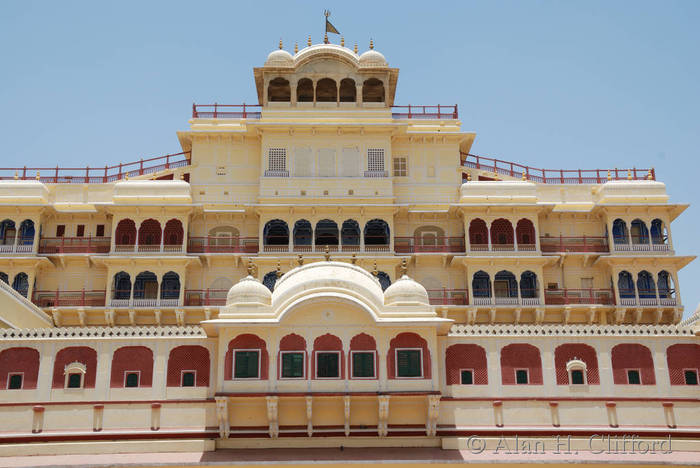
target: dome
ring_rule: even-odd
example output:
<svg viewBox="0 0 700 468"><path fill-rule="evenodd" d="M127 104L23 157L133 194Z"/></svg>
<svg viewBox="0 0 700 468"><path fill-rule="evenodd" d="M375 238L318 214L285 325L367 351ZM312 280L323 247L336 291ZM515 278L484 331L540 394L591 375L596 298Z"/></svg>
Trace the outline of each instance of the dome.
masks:
<svg viewBox="0 0 700 468"><path fill-rule="evenodd" d="M426 290L422 285L405 275L387 288L384 293L385 305L397 305L410 304L429 305L429 298Z"/></svg>
<svg viewBox="0 0 700 468"><path fill-rule="evenodd" d="M227 295L226 304L228 306L237 303L259 303L267 305L271 305L271 293L269 289L250 275L248 275L239 281L238 283L231 287Z"/></svg>
<svg viewBox="0 0 700 468"><path fill-rule="evenodd" d="M282 49L278 49L273 51L269 54L267 59L264 66L293 66L294 61L292 55L288 52Z"/></svg>
<svg viewBox="0 0 700 468"><path fill-rule="evenodd" d="M360 55L359 62L361 67L387 67L388 64L384 56L376 50L370 49Z"/></svg>
<svg viewBox="0 0 700 468"><path fill-rule="evenodd" d="M284 274L276 283L272 294L274 305L280 305L308 294L312 291L340 293L352 296L373 304L375 308L380 308L383 303L383 293L379 281L368 272L362 268L349 263L332 261L321 261L312 263L295 268Z"/></svg>

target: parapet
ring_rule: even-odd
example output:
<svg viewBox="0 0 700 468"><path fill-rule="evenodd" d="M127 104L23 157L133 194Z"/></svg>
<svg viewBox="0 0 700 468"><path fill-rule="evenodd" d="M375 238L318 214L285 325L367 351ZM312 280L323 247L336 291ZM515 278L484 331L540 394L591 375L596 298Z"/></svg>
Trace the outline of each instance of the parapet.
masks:
<svg viewBox="0 0 700 468"><path fill-rule="evenodd" d="M49 191L45 184L41 182L32 180L2 180L0 183L0 204L9 204L13 205L22 204L44 204L48 203Z"/></svg>
<svg viewBox="0 0 700 468"><path fill-rule="evenodd" d="M113 199L116 204L141 204L145 203L184 204L190 204L192 200L190 186L188 182L177 180L133 180L129 181L122 181L115 183Z"/></svg>

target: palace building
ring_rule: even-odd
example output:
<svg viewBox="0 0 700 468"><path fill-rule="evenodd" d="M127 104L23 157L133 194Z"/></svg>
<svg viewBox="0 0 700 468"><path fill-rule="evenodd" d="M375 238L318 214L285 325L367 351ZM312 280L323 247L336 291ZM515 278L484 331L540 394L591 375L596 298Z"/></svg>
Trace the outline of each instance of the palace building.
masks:
<svg viewBox="0 0 700 468"><path fill-rule="evenodd" d="M674 437L680 450L700 450L700 322L695 314L685 321L677 273L695 257L675 255L671 224L688 206L671 202L653 169L547 170L471 154L475 133L463 130L456 105L395 105L398 71L371 45L367 51L310 42L292 54L279 46L253 74L260 105L193 105L189 128L177 133L182 152L125 164L77 169L20 167L1 170L0 200L0 455L65 453L214 450L231 448L406 447L465 448L467 437L572 435L583 440L595 434Z"/></svg>

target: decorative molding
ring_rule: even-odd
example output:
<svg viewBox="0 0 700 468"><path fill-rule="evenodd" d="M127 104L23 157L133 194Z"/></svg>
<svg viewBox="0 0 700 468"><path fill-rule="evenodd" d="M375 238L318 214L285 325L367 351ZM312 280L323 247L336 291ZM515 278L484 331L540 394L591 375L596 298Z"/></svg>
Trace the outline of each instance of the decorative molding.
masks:
<svg viewBox="0 0 700 468"><path fill-rule="evenodd" d="M564 336L569 335L612 336L644 335L649 336L694 336L692 327L675 325L596 325L530 325L526 324L518 325L513 324L479 325L468 325L458 324L451 327L448 336L498 336L507 335L530 336Z"/></svg>
<svg viewBox="0 0 700 468"><path fill-rule="evenodd" d="M102 339L115 338L153 337L164 338L182 338L186 337L207 338L206 332L199 326L149 326L139 327L123 326L121 327L68 327L25 329L0 329L0 339L36 339L59 338L98 338Z"/></svg>

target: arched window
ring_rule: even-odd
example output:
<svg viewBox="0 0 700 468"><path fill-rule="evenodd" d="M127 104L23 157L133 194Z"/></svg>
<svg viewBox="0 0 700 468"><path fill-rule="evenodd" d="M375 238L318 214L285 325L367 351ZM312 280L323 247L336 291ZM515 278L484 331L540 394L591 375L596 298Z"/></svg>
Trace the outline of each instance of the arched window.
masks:
<svg viewBox="0 0 700 468"><path fill-rule="evenodd" d="M97 361L97 352L92 348L84 346L74 346L61 349L56 355L54 360L54 364L52 388L95 388ZM77 379L71 377L78 375Z"/></svg>
<svg viewBox="0 0 700 468"><path fill-rule="evenodd" d="M391 280L388 274L382 271L378 271L376 276L381 286L383 291L387 289L391 284Z"/></svg>
<svg viewBox="0 0 700 468"><path fill-rule="evenodd" d="M279 77L270 81L268 88L268 102L290 102L291 98L291 90L289 81L283 78Z"/></svg>
<svg viewBox="0 0 700 468"><path fill-rule="evenodd" d="M238 229L232 226L225 225L223 226L218 226L209 230L208 237L208 243L210 250L215 252L219 250L227 252L229 247L236 246L238 245L240 234Z"/></svg>
<svg viewBox="0 0 700 468"><path fill-rule="evenodd" d="M414 234L414 239L415 245L425 247L434 247L444 245L445 238L445 234L443 229L437 226L428 225L430 226L421 226L415 229Z"/></svg>
<svg viewBox="0 0 700 468"><path fill-rule="evenodd" d="M23 296L27 297L29 288L28 277L26 273L21 272L15 276L13 281L12 288Z"/></svg>
<svg viewBox="0 0 700 468"><path fill-rule="evenodd" d="M167 222L165 226L163 235L164 235L163 243L167 246L181 246L183 242L184 234L183 226L181 221L177 219L172 219Z"/></svg>
<svg viewBox="0 0 700 468"><path fill-rule="evenodd" d="M566 343L556 347L554 354L557 385L583 384L594 385L599 385L599 373L596 349L586 344L580 343ZM581 379L579 379L579 373L574 371L582 371ZM577 361L583 364L582 367Z"/></svg>
<svg viewBox="0 0 700 468"><path fill-rule="evenodd" d="M23 390L36 388L39 371L40 356L39 351L33 348L25 347L14 347L0 351L0 390Z"/></svg>
<svg viewBox="0 0 700 468"><path fill-rule="evenodd" d="M523 218L519 220L516 226L516 233L518 248L523 250L529 247L533 248L536 244L535 235L535 229L533 224L531 220Z"/></svg>
<svg viewBox="0 0 700 468"><path fill-rule="evenodd" d="M373 246L374 245L390 245L390 234L389 225L384 221L380 219L374 219L367 222L364 229L365 245Z"/></svg>
<svg viewBox="0 0 700 468"><path fill-rule="evenodd" d="M616 219L613 223L613 239L615 244L629 244L628 237L628 233L626 223L623 219Z"/></svg>
<svg viewBox="0 0 700 468"><path fill-rule="evenodd" d="M271 271L273 272L268 272L263 278L263 282L262 280L263 285L267 287L270 291L273 291L277 280L277 272L275 271Z"/></svg>
<svg viewBox="0 0 700 468"><path fill-rule="evenodd" d="M349 78L341 79L340 86L340 91L339 98L340 102L356 102L356 85L354 80Z"/></svg>
<svg viewBox="0 0 700 468"><path fill-rule="evenodd" d="M8 219L4 219L0 224L0 245L13 245L16 234L16 227L14 221Z"/></svg>
<svg viewBox="0 0 700 468"><path fill-rule="evenodd" d="M634 219L631 224L631 238L633 244L649 244L649 233L647 227L645 223L639 219Z"/></svg>
<svg viewBox="0 0 700 468"><path fill-rule="evenodd" d="M311 363L311 372L312 378L319 379L341 379L345 378L345 367L343 364L345 361L342 341L337 336L327 333L318 337L314 341Z"/></svg>
<svg viewBox="0 0 700 468"><path fill-rule="evenodd" d="M268 221L263 229L264 245L288 245L289 241L289 230L287 224L283 221L275 218L274 220Z"/></svg>
<svg viewBox="0 0 700 468"><path fill-rule="evenodd" d="M156 275L149 271L145 271L138 274L135 279L134 284L134 293L133 295L134 299L156 299L158 292L158 280Z"/></svg>
<svg viewBox="0 0 700 468"><path fill-rule="evenodd" d="M141 223L138 233L138 241L140 246L149 245L160 245L161 237L162 232L160 224L157 220L153 219L147 219Z"/></svg>
<svg viewBox="0 0 700 468"><path fill-rule="evenodd" d="M404 378L414 378L431 379L431 358L429 349L426 340L416 333L406 332L397 334L390 342L390 346L387 356L387 374L389 379Z"/></svg>
<svg viewBox="0 0 700 468"><path fill-rule="evenodd" d="M635 298L635 288L634 283L632 277L630 273L626 271L621 271L618 276L618 288L619 294L621 298Z"/></svg>
<svg viewBox="0 0 700 468"><path fill-rule="evenodd" d="M376 347L376 340L372 336L365 333L360 333L352 338L350 342L350 354L348 358L348 363L350 378L355 379L378 379L378 359Z"/></svg>
<svg viewBox="0 0 700 468"><path fill-rule="evenodd" d="M246 333L237 336L229 342L228 349L225 356L224 379L229 380L255 379L260 380L267 380L269 371L269 357L265 341L257 335Z"/></svg>
<svg viewBox="0 0 700 468"><path fill-rule="evenodd" d="M508 271L503 270L495 274L494 283L494 296L497 298L517 298L518 294L517 287L517 282L514 274Z"/></svg>
<svg viewBox="0 0 700 468"><path fill-rule="evenodd" d="M113 354L111 370L110 388L134 387L136 388L143 387L152 387L153 370L154 364L153 352L150 348L143 346L126 346L117 349Z"/></svg>
<svg viewBox="0 0 700 468"><path fill-rule="evenodd" d="M658 280L657 284L659 297L663 299L666 298L670 298L674 297L675 289L673 286L673 280L670 274L667 271L663 270L658 273Z"/></svg>
<svg viewBox="0 0 700 468"><path fill-rule="evenodd" d="M671 385L692 385L696 386L699 384L698 375L700 371L700 344L690 343L680 343L672 345L667 348L667 363Z"/></svg>
<svg viewBox="0 0 700 468"><path fill-rule="evenodd" d="M651 238L653 244L667 244L667 234L666 234L663 221L659 219L654 219L651 223Z"/></svg>
<svg viewBox="0 0 700 468"><path fill-rule="evenodd" d="M113 299L129 299L131 295L131 291L132 287L130 277L128 273L122 271L117 273L114 277L113 290Z"/></svg>
<svg viewBox="0 0 700 468"><path fill-rule="evenodd" d="M491 224L491 242L494 250L498 245L500 249L512 249L514 244L514 236L513 227L510 221L500 217Z"/></svg>
<svg viewBox="0 0 700 468"><path fill-rule="evenodd" d="M178 299L180 294L180 288L181 288L179 276L177 273L171 271L164 274L162 279L161 290L161 299Z"/></svg>
<svg viewBox="0 0 700 468"><path fill-rule="evenodd" d="M503 347L501 350L500 362L501 366L502 382L503 385L540 385L543 383L542 378L542 367L540 353L539 349L533 345L522 343L515 343Z"/></svg>
<svg viewBox="0 0 700 468"><path fill-rule="evenodd" d="M7 284L9 284L9 281L8 274L4 272L0 272L0 281L2 281Z"/></svg>
<svg viewBox="0 0 700 468"><path fill-rule="evenodd" d="M207 387L209 384L210 362L209 351L202 346L194 345L183 345L175 348L170 352L167 367L167 387Z"/></svg>
<svg viewBox="0 0 700 468"><path fill-rule="evenodd" d="M487 358L484 348L475 344L455 344L447 348L445 355L446 385L453 385L460 384L469 385L488 385Z"/></svg>
<svg viewBox="0 0 700 468"><path fill-rule="evenodd" d="M360 246L360 230L358 222L354 220L350 219L344 221L342 225L341 232L341 238L343 246Z"/></svg>
<svg viewBox="0 0 700 468"><path fill-rule="evenodd" d="M19 234L18 245L32 245L33 243L35 232L35 226L33 221L27 219L22 222L20 226Z"/></svg>
<svg viewBox="0 0 700 468"><path fill-rule="evenodd" d="M325 219L317 222L315 230L315 245L319 246L327 245L338 246L339 236L337 224L331 220Z"/></svg>
<svg viewBox="0 0 700 468"><path fill-rule="evenodd" d="M470 248L474 251L483 251L488 250L488 229L484 220L480 219L474 219L470 222L469 229Z"/></svg>
<svg viewBox="0 0 700 468"><path fill-rule="evenodd" d="M628 384L635 385L655 385L654 365L652 355L649 348L640 344L632 343L617 344L611 351L611 357L613 373L613 379L615 384L624 385Z"/></svg>
<svg viewBox="0 0 700 468"><path fill-rule="evenodd" d="M136 241L136 229L135 222L130 219L122 219L117 225L115 232L115 245L134 245Z"/></svg>
<svg viewBox="0 0 700 468"><path fill-rule="evenodd" d="M472 291L473 297L491 297L491 284L489 275L483 271L479 271L474 274L472 282Z"/></svg>
<svg viewBox="0 0 700 468"><path fill-rule="evenodd" d="M333 79L327 78L323 78L317 82L316 87L316 102L337 102L337 88L336 83Z"/></svg>
<svg viewBox="0 0 700 468"><path fill-rule="evenodd" d="M311 79L303 78L298 81L297 86L297 102L313 102L314 98L314 94L313 83Z"/></svg>
<svg viewBox="0 0 700 468"><path fill-rule="evenodd" d="M279 359L278 378L283 379L302 379L306 378L306 371L307 367L306 358L306 342L304 338L296 334L292 333L285 336L280 340L279 349Z"/></svg>
<svg viewBox="0 0 700 468"><path fill-rule="evenodd" d="M647 271L642 271L638 273L637 286L638 293L640 298L656 298L656 290L654 280L651 274Z"/></svg>
<svg viewBox="0 0 700 468"><path fill-rule="evenodd" d="M293 233L293 239L295 247L304 246L312 246L312 235L313 237L312 227L310 222L304 219L295 222Z"/></svg>
<svg viewBox="0 0 700 468"><path fill-rule="evenodd" d="M371 78L364 81L362 89L363 102L385 102L385 95L384 84L379 80L375 78Z"/></svg>
<svg viewBox="0 0 700 468"><path fill-rule="evenodd" d="M534 298L538 297L537 277L535 273L531 271L526 271L521 274L520 285L520 292L522 298Z"/></svg>

